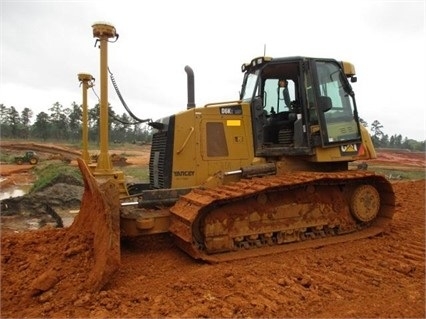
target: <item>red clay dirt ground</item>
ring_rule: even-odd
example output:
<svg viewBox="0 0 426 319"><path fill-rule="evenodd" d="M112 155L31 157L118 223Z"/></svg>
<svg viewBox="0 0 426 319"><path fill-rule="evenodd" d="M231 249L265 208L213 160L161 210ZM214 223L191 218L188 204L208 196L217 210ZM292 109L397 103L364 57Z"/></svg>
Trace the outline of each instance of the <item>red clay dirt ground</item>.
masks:
<svg viewBox="0 0 426 319"><path fill-rule="evenodd" d="M385 317L426 318L425 301L425 180L393 182L396 198L396 211L390 227L381 236L313 249L308 249L217 264L207 264L195 261L176 248L168 235L159 235L128 242L122 245L120 269L114 278L100 291L92 291L87 285L88 271L93 265L92 237L85 233L71 232L67 229L50 229L18 233L1 232L1 318L125 318L170 317L176 318L213 317L267 318L299 317L322 318Z"/></svg>

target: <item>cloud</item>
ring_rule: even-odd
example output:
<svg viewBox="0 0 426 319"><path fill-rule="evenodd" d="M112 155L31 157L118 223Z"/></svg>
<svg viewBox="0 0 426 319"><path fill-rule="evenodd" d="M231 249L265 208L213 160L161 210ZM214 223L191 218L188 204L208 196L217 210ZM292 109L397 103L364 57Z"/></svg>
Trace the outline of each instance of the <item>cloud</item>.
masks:
<svg viewBox="0 0 426 319"><path fill-rule="evenodd" d="M99 95L100 82L99 67L99 50L95 45L91 25L98 21L108 21L115 26L119 35L118 41L108 45L108 63L126 102L138 117L155 119L185 110L187 101L185 65L191 65L195 74L195 99L198 106L211 102L237 99L242 79L241 64L263 54L266 46L266 55L278 57L300 55L334 58L354 62L359 80L354 86L361 116L370 123L377 119L383 124L385 132L389 134L399 133L410 138L425 139L424 89L426 85L423 73L425 69L425 20L424 1L373 1L363 0L331 1L298 1L266 0L262 2L249 0L243 2L223 1L167 0L138 2L126 0L120 1L3 1L1 3L1 102L7 106L13 105L19 109L32 106L37 113L58 102L65 106L82 100L77 74L83 72L92 74L96 78L95 89ZM109 98L116 114L125 112L110 83ZM96 95L89 91L89 106L97 103Z"/></svg>
<svg viewBox="0 0 426 319"><path fill-rule="evenodd" d="M365 24L369 26L369 28L391 36L399 35L412 36L424 35L425 29L425 1L420 1L413 0L409 1L372 1L369 5L364 7L365 9L362 19Z"/></svg>

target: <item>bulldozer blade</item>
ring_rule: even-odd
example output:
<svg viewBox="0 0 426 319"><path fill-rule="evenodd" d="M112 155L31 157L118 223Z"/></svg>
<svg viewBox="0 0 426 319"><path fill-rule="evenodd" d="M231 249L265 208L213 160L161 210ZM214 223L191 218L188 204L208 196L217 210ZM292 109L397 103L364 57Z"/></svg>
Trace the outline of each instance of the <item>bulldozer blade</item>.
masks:
<svg viewBox="0 0 426 319"><path fill-rule="evenodd" d="M87 234L93 238L93 246L94 262L89 274L87 283L88 289L94 292L102 289L112 278L119 268L120 264L120 219L119 215L120 203L118 186L111 180L99 185L87 166L85 162L81 159L77 157L77 161L84 180L84 193L82 199L79 213L70 227L69 232L72 235L78 235Z"/></svg>

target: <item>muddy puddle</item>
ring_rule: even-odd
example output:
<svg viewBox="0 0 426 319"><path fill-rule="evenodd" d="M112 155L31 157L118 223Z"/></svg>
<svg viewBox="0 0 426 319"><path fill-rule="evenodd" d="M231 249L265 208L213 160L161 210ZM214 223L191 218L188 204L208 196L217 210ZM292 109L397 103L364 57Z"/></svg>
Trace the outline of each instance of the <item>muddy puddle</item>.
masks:
<svg viewBox="0 0 426 319"><path fill-rule="evenodd" d="M71 225L79 211L79 200L81 197L81 192L82 188L61 184L56 184L50 188L36 194L28 194L32 184L14 185L13 187L1 188L0 193L1 210L0 219L1 230L15 231L17 232L22 231L39 229L45 227L67 227Z"/></svg>
<svg viewBox="0 0 426 319"><path fill-rule="evenodd" d="M6 199L12 197L17 197L25 195L29 190L31 187L31 185L19 185L21 186L16 186L11 188L3 189L1 189L0 196L0 200Z"/></svg>
<svg viewBox="0 0 426 319"><path fill-rule="evenodd" d="M44 227L50 227L54 228L58 227L57 221L53 220L47 220L45 216L39 217L26 217L31 214L24 212L18 215L5 216L1 215L0 220L1 229L4 230L15 231L15 232L40 229ZM57 212L61 219L63 227L69 227L73 222L79 211L77 210L70 210L66 211Z"/></svg>

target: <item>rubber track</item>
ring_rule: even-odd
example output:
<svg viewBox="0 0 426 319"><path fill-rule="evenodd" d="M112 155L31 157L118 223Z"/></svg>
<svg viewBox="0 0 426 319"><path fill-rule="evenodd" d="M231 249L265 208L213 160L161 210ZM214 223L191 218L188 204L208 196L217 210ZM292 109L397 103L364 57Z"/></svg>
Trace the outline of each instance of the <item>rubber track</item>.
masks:
<svg viewBox="0 0 426 319"><path fill-rule="evenodd" d="M322 246L374 236L383 232L393 217L395 206L395 196L391 184L381 175L377 175L372 172L364 171L348 171L332 173L312 172L294 172L281 175L250 179L245 179L215 188L203 189L196 189L183 196L179 200L171 209L171 221L170 232L175 236L175 240L178 246L194 258L204 260L212 263L259 256L298 249L304 249ZM205 210L218 204L222 205L227 202L252 197L262 192L273 190L282 190L307 186L311 184L333 185L338 184L344 185L353 182L359 182L372 183L379 191L381 203L381 208L375 221L367 228L352 233L317 239L311 239L299 242L283 244L215 254L206 254L193 239L193 225L201 211Z"/></svg>

